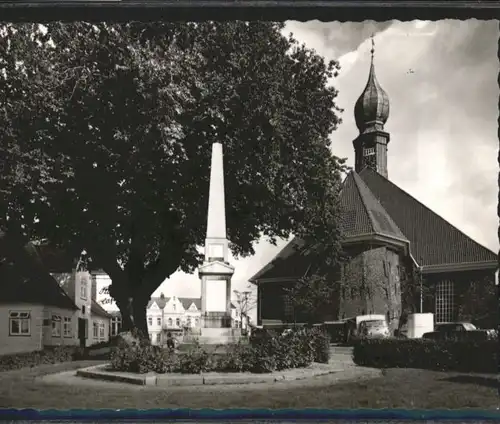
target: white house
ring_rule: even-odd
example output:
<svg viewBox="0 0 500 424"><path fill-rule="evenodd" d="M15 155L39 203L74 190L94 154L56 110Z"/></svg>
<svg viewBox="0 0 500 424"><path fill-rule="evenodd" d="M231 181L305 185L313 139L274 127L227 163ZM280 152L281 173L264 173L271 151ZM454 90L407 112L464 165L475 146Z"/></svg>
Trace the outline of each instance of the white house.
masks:
<svg viewBox="0 0 500 424"><path fill-rule="evenodd" d="M44 265L75 304L78 308L76 313L77 329L77 336L79 344L83 346L90 346L94 344L108 341L111 334L111 323L112 315L103 308L96 300L95 276L88 272L80 270L78 264L74 259L70 258L62 252L43 244L36 245L39 255Z"/></svg>
<svg viewBox="0 0 500 424"><path fill-rule="evenodd" d="M196 334L200 333L201 323L201 298L180 298L175 296L166 297L162 294L158 297L152 297L148 303L146 312L149 336L153 344L162 344L166 340L166 336L169 332L175 335ZM246 329L249 321L242 316L233 304L231 306L232 323L233 327Z"/></svg>
<svg viewBox="0 0 500 424"><path fill-rule="evenodd" d="M0 339L0 355L37 351L49 346L66 345L77 345L77 314L79 310L75 303L61 288L56 280L39 264L35 264L31 267L21 266L4 259L0 263L0 278L1 282L0 299ZM30 245L27 249L33 249Z"/></svg>

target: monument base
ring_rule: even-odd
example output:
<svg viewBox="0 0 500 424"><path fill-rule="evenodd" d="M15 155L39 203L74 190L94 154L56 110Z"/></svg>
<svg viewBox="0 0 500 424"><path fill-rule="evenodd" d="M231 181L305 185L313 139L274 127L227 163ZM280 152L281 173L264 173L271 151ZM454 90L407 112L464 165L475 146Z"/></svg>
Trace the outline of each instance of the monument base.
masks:
<svg viewBox="0 0 500 424"><path fill-rule="evenodd" d="M241 329L237 328L201 328L201 335L197 339L200 344L226 344L237 343L242 337L241 333Z"/></svg>

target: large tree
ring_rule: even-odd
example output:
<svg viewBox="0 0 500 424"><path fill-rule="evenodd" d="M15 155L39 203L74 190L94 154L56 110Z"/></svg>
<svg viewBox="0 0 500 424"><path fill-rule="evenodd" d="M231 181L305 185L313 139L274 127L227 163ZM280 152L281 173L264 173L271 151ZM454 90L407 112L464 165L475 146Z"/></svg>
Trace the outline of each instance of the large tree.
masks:
<svg viewBox="0 0 500 424"><path fill-rule="evenodd" d="M253 255L253 243L263 236L271 241L294 234L312 246L320 246L326 257L334 261L339 249L338 196L343 162L331 154L329 136L340 122L335 101L338 92L330 84L340 68L336 62L326 63L322 57L282 34L283 24L260 22L241 22L89 24L81 23L50 23L45 29L33 24L3 25L0 55L0 79L3 102L0 130L2 148L11 155L10 163L23 166L20 176L16 167L0 177L12 183L1 198L6 212L0 224L9 238L44 239L75 256L85 249L88 266L103 269L113 281L109 291L123 314L123 328L147 330L145 308L151 295L163 281L178 269L192 273L201 259L197 249L205 238L211 144L216 141L224 144L228 236L234 255Z"/></svg>

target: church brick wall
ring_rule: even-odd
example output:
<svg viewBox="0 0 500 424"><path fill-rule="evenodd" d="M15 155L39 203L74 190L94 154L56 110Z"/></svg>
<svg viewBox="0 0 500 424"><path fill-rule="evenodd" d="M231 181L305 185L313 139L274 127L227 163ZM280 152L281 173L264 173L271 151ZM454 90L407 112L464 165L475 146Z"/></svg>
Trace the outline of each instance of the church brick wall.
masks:
<svg viewBox="0 0 500 424"><path fill-rule="evenodd" d="M401 264L400 257L397 253L385 247L377 247L359 252L352 256L350 261L344 266L343 275L343 287L340 305L340 318L347 318L365 314L385 314L389 319L390 326L392 330L396 329L401 312L401 299L400 268Z"/></svg>
<svg viewBox="0 0 500 424"><path fill-rule="evenodd" d="M343 265L341 273L340 303L339 306L339 318L341 319L353 317L357 315L361 315L363 311L366 313L367 306L365 298L362 294L363 290L364 274L364 259L363 252L358 252L350 251L351 256L349 261Z"/></svg>

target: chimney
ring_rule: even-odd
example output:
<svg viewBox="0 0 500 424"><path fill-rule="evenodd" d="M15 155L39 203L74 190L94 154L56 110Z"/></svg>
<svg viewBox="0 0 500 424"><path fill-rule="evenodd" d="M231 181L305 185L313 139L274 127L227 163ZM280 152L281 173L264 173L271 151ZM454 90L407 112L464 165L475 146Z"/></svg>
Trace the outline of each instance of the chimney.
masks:
<svg viewBox="0 0 500 424"><path fill-rule="evenodd" d="M165 297L163 293L161 293L160 296L161 299L164 299Z"/></svg>

